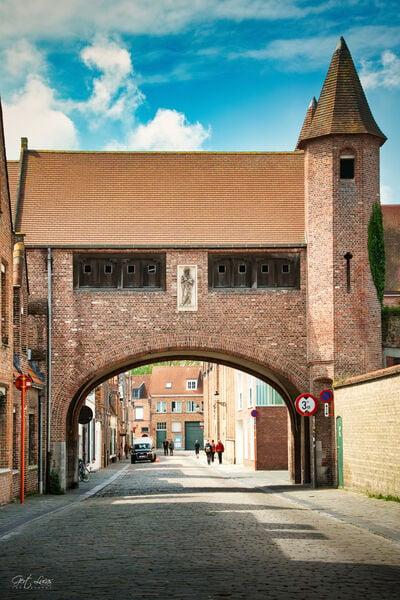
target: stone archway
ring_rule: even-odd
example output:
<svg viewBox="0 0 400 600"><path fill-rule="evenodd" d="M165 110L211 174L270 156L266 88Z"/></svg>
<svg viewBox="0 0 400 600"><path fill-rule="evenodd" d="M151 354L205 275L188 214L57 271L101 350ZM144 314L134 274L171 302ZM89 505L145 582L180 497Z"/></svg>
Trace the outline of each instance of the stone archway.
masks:
<svg viewBox="0 0 400 600"><path fill-rule="evenodd" d="M259 349L251 356L245 354L244 349L237 344L234 353L228 343L224 349L220 343L218 348L179 347L175 348L153 348L151 352L143 352L135 356L124 356L110 365L104 362L95 370L89 370L80 381L76 381L75 393L70 389L63 388L63 397L58 396L53 414L58 424L65 433L65 440L54 440L53 448L65 448L54 452L56 457L60 457L60 470L64 474L65 487L73 487L77 484L76 475L78 431L78 418L80 409L88 393L97 386L114 375L140 365L164 360L195 359L215 362L244 371L270 384L279 391L287 407L291 426L290 431L293 450L291 476L295 484L306 480L310 471L308 437L306 425L294 409L294 400L306 384L306 377L287 360L284 368L277 366L279 359L271 353L267 356L263 356ZM66 394L71 394L71 401L67 403ZM64 455L65 466L62 465Z"/></svg>

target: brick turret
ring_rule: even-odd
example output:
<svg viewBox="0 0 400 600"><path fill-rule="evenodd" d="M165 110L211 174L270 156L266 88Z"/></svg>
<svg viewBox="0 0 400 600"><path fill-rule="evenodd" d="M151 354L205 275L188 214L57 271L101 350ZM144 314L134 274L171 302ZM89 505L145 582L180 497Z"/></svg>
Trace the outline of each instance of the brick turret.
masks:
<svg viewBox="0 0 400 600"><path fill-rule="evenodd" d="M321 378L327 381L349 375L354 375L381 368L380 307L370 273L367 245L367 230L373 204L379 199L379 147L387 140L376 124L370 110L350 54L342 37L332 59L319 101L309 111L297 146L305 151L306 228L308 251L308 324L309 332L308 355L311 388Z"/></svg>

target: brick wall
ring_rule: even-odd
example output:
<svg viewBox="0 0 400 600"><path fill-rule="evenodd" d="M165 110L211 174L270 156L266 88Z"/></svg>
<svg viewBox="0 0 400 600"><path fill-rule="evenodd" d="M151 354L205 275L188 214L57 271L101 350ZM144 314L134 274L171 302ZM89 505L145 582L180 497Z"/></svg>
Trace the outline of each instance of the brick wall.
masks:
<svg viewBox="0 0 400 600"><path fill-rule="evenodd" d="M250 361L266 372L270 371L290 382L294 389L304 389L307 380L305 358L305 298L304 275L301 290L208 290L207 251L167 251L166 291L127 292L114 290L97 292L73 289L72 251L58 249L53 251L53 342L55 350L53 357L53 440L65 439L65 423L70 402L80 393L85 393L95 380L137 361L156 360L160 353L167 357L176 354L215 356L240 362ZM177 311L177 264L198 264L198 311L187 313ZM30 250L28 257L31 296L33 300L46 297L46 256L43 250Z"/></svg>
<svg viewBox="0 0 400 600"><path fill-rule="evenodd" d="M256 467L257 470L288 470L288 412L286 406L274 406L272 407L258 407L257 409L259 414L256 419L256 452L257 456Z"/></svg>
<svg viewBox="0 0 400 600"><path fill-rule="evenodd" d="M377 494L400 496L400 449L399 445L400 435L399 405L400 391L400 367L393 367L349 380L337 386L335 390L335 418L341 417L343 422L343 455L344 487Z"/></svg>
<svg viewBox="0 0 400 600"><path fill-rule="evenodd" d="M3 145L1 106L0 108L0 270L1 277L0 284L0 312L1 320L0 349L0 386L1 390L0 405L0 505L9 502L11 498L12 474L12 409L14 393L13 376L13 237L8 190L7 174L5 160L5 153Z"/></svg>

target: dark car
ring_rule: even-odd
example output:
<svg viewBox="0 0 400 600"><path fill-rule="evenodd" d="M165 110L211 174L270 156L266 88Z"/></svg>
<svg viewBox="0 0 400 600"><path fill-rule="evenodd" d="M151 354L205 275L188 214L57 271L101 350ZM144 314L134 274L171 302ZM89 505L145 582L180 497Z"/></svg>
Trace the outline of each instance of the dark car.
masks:
<svg viewBox="0 0 400 600"><path fill-rule="evenodd" d="M156 456L151 438L140 438L134 440L133 445L131 451L131 463L133 464L140 461L146 461L155 462Z"/></svg>

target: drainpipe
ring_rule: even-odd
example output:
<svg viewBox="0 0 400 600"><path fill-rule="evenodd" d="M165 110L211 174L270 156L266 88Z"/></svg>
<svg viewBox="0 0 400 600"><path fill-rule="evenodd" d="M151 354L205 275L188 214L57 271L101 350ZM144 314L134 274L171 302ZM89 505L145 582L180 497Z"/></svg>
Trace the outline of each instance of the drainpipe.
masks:
<svg viewBox="0 0 400 600"><path fill-rule="evenodd" d="M51 463L51 453L50 449L51 445L51 409L52 387L52 255L51 248L47 248L47 283L48 287L47 292L47 433L46 437L47 457L47 467L46 472L47 486L47 490L49 490Z"/></svg>
<svg viewBox="0 0 400 600"><path fill-rule="evenodd" d="M39 392L39 426L38 453L39 455L39 463L38 468L39 466L38 478L39 494L44 494L43 469L43 392L41 389Z"/></svg>

